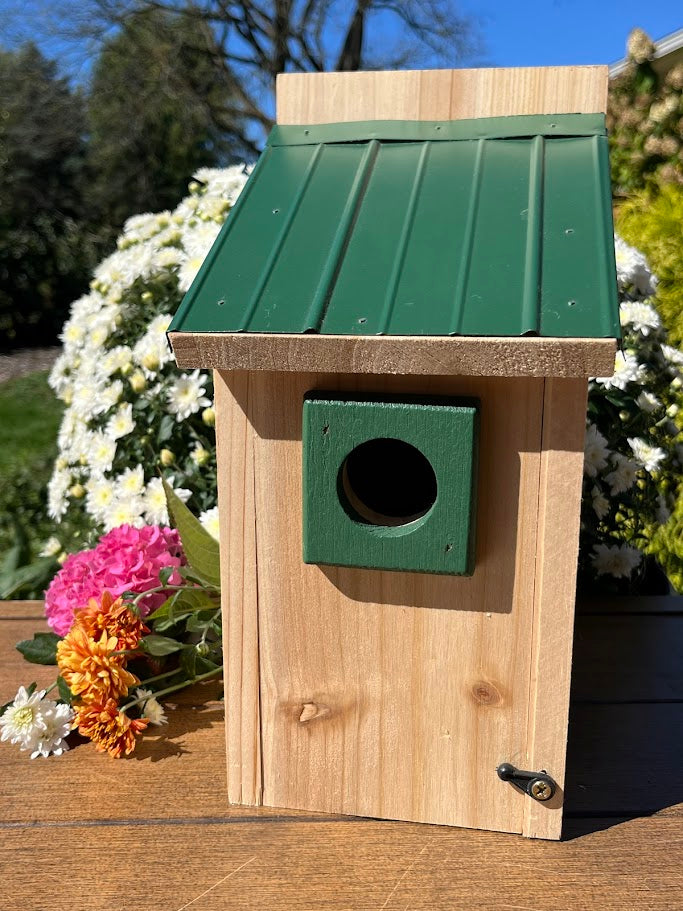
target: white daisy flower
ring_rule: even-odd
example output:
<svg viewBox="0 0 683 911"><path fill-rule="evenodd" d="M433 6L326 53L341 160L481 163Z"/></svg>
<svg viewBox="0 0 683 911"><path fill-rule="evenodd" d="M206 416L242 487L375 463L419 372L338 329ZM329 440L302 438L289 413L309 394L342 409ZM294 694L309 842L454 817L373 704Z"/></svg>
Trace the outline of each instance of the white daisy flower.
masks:
<svg viewBox="0 0 683 911"><path fill-rule="evenodd" d="M678 366L683 366L683 352L676 348L665 344L661 344L661 351L664 358L668 363Z"/></svg>
<svg viewBox="0 0 683 911"><path fill-rule="evenodd" d="M619 453L612 453L612 461L616 466L613 471L605 476L605 480L608 484L612 495L622 493L631 488L637 479L638 466L635 462Z"/></svg>
<svg viewBox="0 0 683 911"><path fill-rule="evenodd" d="M116 495L122 497L139 495L143 493L145 484L144 479L144 470L142 465L138 465L133 468L124 470L115 480L116 488Z"/></svg>
<svg viewBox="0 0 683 911"><path fill-rule="evenodd" d="M147 522L151 524L163 525L167 525L169 521L166 498L162 482L160 478L153 478L147 485L144 495L144 515Z"/></svg>
<svg viewBox="0 0 683 911"><path fill-rule="evenodd" d="M40 552L40 556L55 556L60 553L62 549L62 545L59 539L55 536L50 536Z"/></svg>
<svg viewBox="0 0 683 911"><path fill-rule="evenodd" d="M611 546L602 544L594 546L591 561L598 575L611 575L617 578L628 578L643 559L641 553L634 548L627 545L615 545Z"/></svg>
<svg viewBox="0 0 683 911"><path fill-rule="evenodd" d="M644 390L640 394L636 400L636 405L643 411L647 413L652 413L662 405L661 401L651 392Z"/></svg>
<svg viewBox="0 0 683 911"><path fill-rule="evenodd" d="M211 404L211 400L205 396L206 375L201 375L198 369L191 374L182 373L179 378L175 380L167 391L168 410L171 414L175 414L177 422L187 418L192 414Z"/></svg>
<svg viewBox="0 0 683 911"><path fill-rule="evenodd" d="M661 463L666 458L666 453L660 448L652 445L641 438L628 438L629 445L637 461L650 473L656 471Z"/></svg>
<svg viewBox="0 0 683 911"><path fill-rule="evenodd" d="M139 688L135 692L136 699L144 699L140 707L143 717L147 718L152 725L160 726L169 723L162 705L157 700L151 690L143 688Z"/></svg>
<svg viewBox="0 0 683 911"><path fill-rule="evenodd" d="M606 389L615 388L625 390L628 384L632 382L642 383L644 381L646 370L645 366L639 363L637 358L633 353L629 352L618 351L615 358L615 364L613 376L607 377L599 377L595 378L595 382L601 385Z"/></svg>
<svg viewBox="0 0 683 911"><path fill-rule="evenodd" d="M52 754L59 756L69 749L66 739L72 728L73 719L75 714L71 707L63 703L56 703L49 700L43 700L41 711L44 728L40 729L36 728L32 735L22 749L31 750L30 758L34 759L40 756L47 758Z"/></svg>
<svg viewBox="0 0 683 911"><path fill-rule="evenodd" d="M596 477L599 472L607 466L607 462L610 452L607 446L607 441L594 424L589 423L586 432L584 448L584 473L590 477Z"/></svg>
<svg viewBox="0 0 683 911"><path fill-rule="evenodd" d="M144 510L144 501L142 497L138 495L127 495L129 496L115 498L112 504L104 511L102 521L106 531L109 531L121 525L127 524L136 527L140 527L145 524L143 516Z"/></svg>
<svg viewBox="0 0 683 911"><path fill-rule="evenodd" d="M661 320L655 308L646 302L634 301L625 301L620 306L620 322L622 326L632 325L635 330L641 332L643 336L647 336L652 329L657 329L661 327Z"/></svg>
<svg viewBox="0 0 683 911"><path fill-rule="evenodd" d="M609 513L609 502L600 488L596 484L592 489L591 493L592 505L598 519L602 520Z"/></svg>
<svg viewBox="0 0 683 911"><path fill-rule="evenodd" d="M202 525L209 534L217 540L219 540L219 522L218 507L216 506L201 513L199 519Z"/></svg>
<svg viewBox="0 0 683 911"><path fill-rule="evenodd" d="M86 498L86 509L88 513L99 521L103 521L104 517L114 502L115 496L115 483L110 479L100 476L101 477L91 479L88 484L88 492Z"/></svg>
<svg viewBox="0 0 683 911"><path fill-rule="evenodd" d="M91 447L87 457L89 466L98 472L103 473L111 469L116 453L117 446L115 441L105 433L99 432L94 432L91 436Z"/></svg>
<svg viewBox="0 0 683 911"><path fill-rule="evenodd" d="M46 730L46 725L44 721L41 709L41 703L45 695L46 690L37 690L30 697L25 687L20 686L14 700L6 709L0 717L0 727L2 728L1 741L9 741L13 744L19 744L23 747L39 732Z"/></svg>
<svg viewBox="0 0 683 911"><path fill-rule="evenodd" d="M653 294L656 282L653 277L646 258L643 254L623 241L619 236L615 235L615 255L617 271L617 281L620 289L624 290L632 287L642 295Z"/></svg>
<svg viewBox="0 0 683 911"><path fill-rule="evenodd" d="M127 403L120 406L117 410L110 418L106 426L106 434L112 439L117 440L125 436L134 431L135 427L135 423L132 416L132 404Z"/></svg>

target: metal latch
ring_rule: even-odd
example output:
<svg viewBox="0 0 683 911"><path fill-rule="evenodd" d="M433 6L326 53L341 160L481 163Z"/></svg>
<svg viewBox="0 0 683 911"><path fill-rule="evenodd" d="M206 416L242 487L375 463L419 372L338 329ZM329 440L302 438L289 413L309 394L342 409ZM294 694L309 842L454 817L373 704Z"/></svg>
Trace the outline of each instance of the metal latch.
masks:
<svg viewBox="0 0 683 911"><path fill-rule="evenodd" d="M510 763L503 763L497 767L496 772L501 780L508 781L536 800L544 802L550 800L555 793L557 786L553 780L545 771L535 772L518 769Z"/></svg>

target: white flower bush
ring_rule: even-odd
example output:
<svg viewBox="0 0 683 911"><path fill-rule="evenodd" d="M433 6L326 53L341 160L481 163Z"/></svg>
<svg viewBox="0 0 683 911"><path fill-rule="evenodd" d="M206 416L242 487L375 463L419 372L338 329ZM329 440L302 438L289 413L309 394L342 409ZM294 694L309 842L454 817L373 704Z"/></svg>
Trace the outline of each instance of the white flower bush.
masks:
<svg viewBox="0 0 683 911"><path fill-rule="evenodd" d="M63 350L51 373L49 383L66 406L58 438L58 453L48 491L49 515L57 522L56 539L50 542L51 549L80 549L96 535L125 523L138 527L147 523L162 524L168 521L160 471L182 499L193 498L191 505L215 531L216 478L211 375L196 370L185 374L177 370L165 335L172 317L248 177L247 169L239 166L226 169L202 169L196 174L188 197L172 212L137 215L127 221L114 253L97 267L89 293L74 303L61 335Z"/></svg>
<svg viewBox="0 0 683 911"><path fill-rule="evenodd" d="M651 550L653 535L668 519L673 508L683 465L677 416L682 382L683 354L666 344L666 333L650 297L657 285L644 256L617 237L615 243L624 350L617 353L613 376L591 379L585 449L580 571L584 584L592 585L596 577L608 587L626 590L636 585L646 566L642 554Z"/></svg>
<svg viewBox="0 0 683 911"><path fill-rule="evenodd" d="M190 195L172 212L134 216L126 223L115 252L97 268L89 294L74 303L61 336L65 347L50 376L51 385L66 406L58 440L59 450L49 488L49 512L58 527L46 547L52 552L81 549L98 534L120 525L164 524L168 519L160 474L195 511L208 531L218 538L214 425L211 375L196 370L187 373L176 370L166 336L168 325L248 176L244 167L200 171L190 186ZM666 335L650 297L657 285L644 256L617 237L615 242L624 344L617 356L613 375L590 381L580 570L583 577L632 584L637 578L655 526L664 522L672 505L681 465L676 422L683 354L666 343Z"/></svg>

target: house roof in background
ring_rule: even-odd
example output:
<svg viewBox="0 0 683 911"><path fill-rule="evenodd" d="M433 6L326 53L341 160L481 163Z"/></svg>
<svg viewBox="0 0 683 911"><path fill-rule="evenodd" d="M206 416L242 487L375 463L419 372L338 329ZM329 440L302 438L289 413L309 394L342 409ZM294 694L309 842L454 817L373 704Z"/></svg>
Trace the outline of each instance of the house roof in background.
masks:
<svg viewBox="0 0 683 911"><path fill-rule="evenodd" d="M168 330L195 333L283 333L358 336L541 336L551 338L618 338L619 334L607 144L603 115L523 116L440 122L379 122L275 127L259 162Z"/></svg>
<svg viewBox="0 0 683 911"><path fill-rule="evenodd" d="M683 28L678 30L667 35L655 42L655 48L654 57L655 61L677 53L677 51L681 51L681 57L683 57ZM617 76L626 69L628 62L628 58L626 57L614 63L609 66L609 74L610 78Z"/></svg>

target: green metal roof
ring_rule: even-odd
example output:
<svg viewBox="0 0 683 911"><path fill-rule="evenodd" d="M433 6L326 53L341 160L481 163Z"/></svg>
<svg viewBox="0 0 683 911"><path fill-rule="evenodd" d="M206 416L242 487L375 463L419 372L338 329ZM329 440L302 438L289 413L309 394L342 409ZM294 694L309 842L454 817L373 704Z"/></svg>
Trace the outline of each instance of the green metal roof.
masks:
<svg viewBox="0 0 683 911"><path fill-rule="evenodd" d="M578 337L620 337L607 144L603 115L521 116L445 122L375 122L275 127L258 163L172 323L170 331L286 333Z"/></svg>

